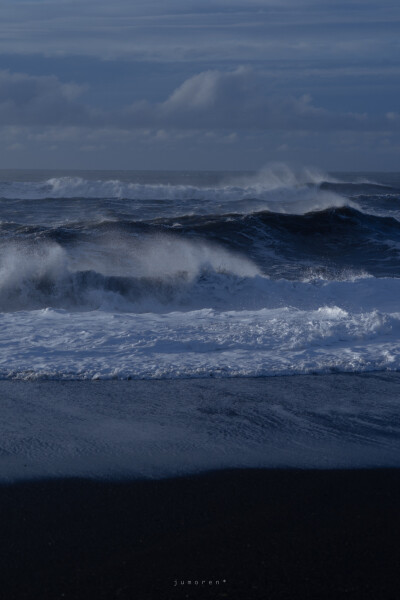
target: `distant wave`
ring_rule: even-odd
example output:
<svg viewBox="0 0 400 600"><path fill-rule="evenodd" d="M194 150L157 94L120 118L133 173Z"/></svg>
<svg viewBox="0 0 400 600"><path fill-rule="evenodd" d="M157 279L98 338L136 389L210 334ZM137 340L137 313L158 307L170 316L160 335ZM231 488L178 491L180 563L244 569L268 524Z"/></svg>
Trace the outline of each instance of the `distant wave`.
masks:
<svg viewBox="0 0 400 600"><path fill-rule="evenodd" d="M279 212L303 213L312 210L318 210L331 206L340 206L347 203L342 197L332 191L324 191L315 186L301 185L291 186L285 185L273 186L261 181L246 184L242 183L213 186L174 185L127 183L117 180L101 181L91 181L75 177L64 177L47 180L41 183L16 183L7 186L0 184L0 197L7 200L83 199L158 201L178 201L190 203L197 201L205 204L198 206L191 206L186 210L206 212L221 211L229 210L228 206L237 203L237 209L245 213L247 204L249 212L270 208ZM218 210L218 203L222 204Z"/></svg>
<svg viewBox="0 0 400 600"><path fill-rule="evenodd" d="M42 181L8 181L0 182L0 197L4 199L88 198L103 199L168 200L228 200L234 201L248 199L270 200L276 193L283 196L306 189L317 189L321 192L330 191L339 194L350 194L400 192L400 187L356 175L351 178L339 178L313 167L305 168L295 171L283 163L271 163L256 173L244 175L226 174L217 178L219 183L209 184L209 178L204 178L204 184L200 185L187 184L188 178L171 175L170 182L154 182L131 182L115 178L100 178L96 179L70 175L47 178Z"/></svg>
<svg viewBox="0 0 400 600"><path fill-rule="evenodd" d="M118 179L96 180L68 176L51 178L41 182L10 182L0 183L0 197L4 200L47 200L93 199L110 201L129 200L148 202L175 203L174 212L182 214L190 212L197 214L222 213L234 210L244 213L265 210L272 210L276 212L300 214L307 212L346 204L346 200L334 191L320 189L323 182L335 182L335 179L315 170L308 169L296 174L284 165L274 164L251 176L227 176L218 183L210 186L205 179L205 185L190 185L186 183L148 183L126 182Z"/></svg>

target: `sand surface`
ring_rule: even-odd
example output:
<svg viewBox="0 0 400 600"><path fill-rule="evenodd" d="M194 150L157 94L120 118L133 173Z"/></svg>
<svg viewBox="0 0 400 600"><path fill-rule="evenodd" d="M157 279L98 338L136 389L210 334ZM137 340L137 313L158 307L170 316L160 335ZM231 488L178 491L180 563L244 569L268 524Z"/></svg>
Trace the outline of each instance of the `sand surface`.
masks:
<svg viewBox="0 0 400 600"><path fill-rule="evenodd" d="M343 468L400 467L400 421L399 416L400 372L378 373L344 374L257 378L237 378L143 381L46 381L38 382L0 381L0 481L13 481L38 477L168 477L224 468Z"/></svg>
<svg viewBox="0 0 400 600"><path fill-rule="evenodd" d="M398 566L400 559L400 470L315 471L291 470L235 470L208 473L200 476L153 481L105 482L74 479L22 483L0 487L0 544L2 597L8 600L38 598L152 600L181 598L286 599L300 598L331 599L346 598L390 600L400 596Z"/></svg>

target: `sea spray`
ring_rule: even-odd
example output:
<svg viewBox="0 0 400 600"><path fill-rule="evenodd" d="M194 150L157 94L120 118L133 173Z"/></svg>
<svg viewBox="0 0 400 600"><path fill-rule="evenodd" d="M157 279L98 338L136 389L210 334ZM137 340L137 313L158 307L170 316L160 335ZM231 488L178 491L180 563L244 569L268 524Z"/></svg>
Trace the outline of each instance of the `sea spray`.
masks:
<svg viewBox="0 0 400 600"><path fill-rule="evenodd" d="M395 369L399 368L400 268L400 178L394 174L327 174L314 169L292 170L278 163L253 174L211 173L111 172L28 173L3 172L0 185L0 317L2 332L0 371L4 378L150 378L223 377Z"/></svg>

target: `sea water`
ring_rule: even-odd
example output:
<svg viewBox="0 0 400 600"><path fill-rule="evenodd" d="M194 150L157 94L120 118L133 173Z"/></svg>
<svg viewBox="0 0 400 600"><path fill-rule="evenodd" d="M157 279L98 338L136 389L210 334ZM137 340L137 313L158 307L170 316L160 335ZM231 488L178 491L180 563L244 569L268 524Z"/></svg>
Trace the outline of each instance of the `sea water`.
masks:
<svg viewBox="0 0 400 600"><path fill-rule="evenodd" d="M0 479L62 475L159 477L221 467L325 467L400 466L398 403L400 380L400 173L324 173L308 169L295 173L283 165L273 165L257 173L185 172L81 172L0 171Z"/></svg>
<svg viewBox="0 0 400 600"><path fill-rule="evenodd" d="M257 173L181 172L72 172L0 171L0 377L16 379L97 379L219 377L391 370L400 368L400 174L327 174L306 170L296 174L280 164Z"/></svg>

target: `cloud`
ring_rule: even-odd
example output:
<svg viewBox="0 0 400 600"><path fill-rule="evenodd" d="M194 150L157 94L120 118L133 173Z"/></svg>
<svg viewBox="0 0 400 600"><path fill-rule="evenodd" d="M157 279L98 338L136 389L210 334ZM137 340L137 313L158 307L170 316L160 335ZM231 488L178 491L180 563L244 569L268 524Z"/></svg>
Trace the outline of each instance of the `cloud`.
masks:
<svg viewBox="0 0 400 600"><path fill-rule="evenodd" d="M85 0L30 1L2 0L0 27L0 53L39 53L49 56L83 55L107 58L121 58L169 61L235 60L288 59L341 58L348 61L350 45L353 54L371 59L383 54L387 58L395 54L398 47L398 5L392 0L343 0L333 3L329 0L195 0L146 1L116 0L112 3L101 0Z"/></svg>
<svg viewBox="0 0 400 600"><path fill-rule="evenodd" d="M121 113L121 123L131 126L201 129L228 129L233 131L246 129L271 130L329 130L341 128L359 130L369 126L376 127L364 114L336 113L314 105L310 96L304 93L298 97L291 95L282 95L275 92L268 86L268 80L262 72L256 72L250 67L240 67L233 71L208 70L188 78L162 103L154 104L143 102L136 103Z"/></svg>
<svg viewBox="0 0 400 600"><path fill-rule="evenodd" d="M160 132L155 139L165 139L170 130L203 131L220 131L226 135L245 130L264 131L368 131L398 128L400 124L397 113L389 112L379 117L370 117L366 114L337 112L315 105L311 96L307 94L294 95L278 93L264 72L242 66L230 71L208 70L189 77L176 87L164 101L153 103L143 100L126 107L102 109L84 102L85 86L62 82L54 76L38 76L0 71L0 125L37 128L45 128L38 135L46 136L49 129L56 127L59 132L64 129L69 136L79 137L79 132L117 130L123 132L147 129Z"/></svg>
<svg viewBox="0 0 400 600"><path fill-rule="evenodd" d="M85 90L84 86L79 86L73 83L62 83L54 76L34 76L6 71L0 71L0 125L19 125L17 126L87 124L93 121L97 113L94 109L88 107L79 101L79 97Z"/></svg>

